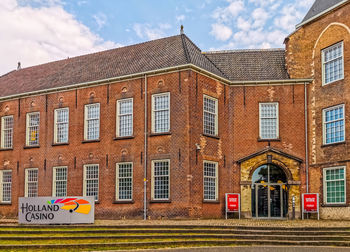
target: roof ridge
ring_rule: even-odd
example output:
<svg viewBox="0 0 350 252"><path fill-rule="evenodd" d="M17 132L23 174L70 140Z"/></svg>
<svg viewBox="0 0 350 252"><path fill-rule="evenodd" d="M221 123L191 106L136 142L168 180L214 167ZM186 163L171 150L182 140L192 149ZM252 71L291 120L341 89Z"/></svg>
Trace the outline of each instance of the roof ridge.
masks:
<svg viewBox="0 0 350 252"><path fill-rule="evenodd" d="M227 77L226 75L215 63L204 54L201 50L189 37L184 34L183 34L186 39L198 50L199 50L199 51L201 54L202 55L218 70L221 74L223 74L224 77L228 79L228 75Z"/></svg>
<svg viewBox="0 0 350 252"><path fill-rule="evenodd" d="M191 63L191 59L187 46L185 39L185 35L183 34L181 34L181 38L183 47L186 60L187 63Z"/></svg>
<svg viewBox="0 0 350 252"><path fill-rule="evenodd" d="M66 58L65 59L61 59L48 62L35 65L27 67L22 67L21 70L24 69L30 69L36 67L54 63L61 62L78 58L83 57L104 53L119 49L124 48L134 47L152 42L160 40L167 39L179 36L181 35L173 35L171 36L165 37L151 40L142 42L135 44L118 47L113 48L100 51L94 52L89 53L75 56ZM17 70L13 70L1 76L0 77L1 77L10 73Z"/></svg>
<svg viewBox="0 0 350 252"><path fill-rule="evenodd" d="M204 54L213 54L228 53L245 52L267 52L272 51L270 52L277 51L285 51L285 49L283 48L272 48L268 49L241 49L225 50L215 51L201 52Z"/></svg>

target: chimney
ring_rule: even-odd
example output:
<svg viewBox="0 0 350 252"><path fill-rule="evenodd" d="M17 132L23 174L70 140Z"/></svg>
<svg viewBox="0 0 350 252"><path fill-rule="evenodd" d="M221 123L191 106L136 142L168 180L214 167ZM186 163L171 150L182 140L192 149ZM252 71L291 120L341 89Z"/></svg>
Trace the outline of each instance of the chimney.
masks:
<svg viewBox="0 0 350 252"><path fill-rule="evenodd" d="M17 70L20 70L21 68L21 62L18 62Z"/></svg>
<svg viewBox="0 0 350 252"><path fill-rule="evenodd" d="M184 27L185 26L181 25L180 32L181 35L184 34Z"/></svg>

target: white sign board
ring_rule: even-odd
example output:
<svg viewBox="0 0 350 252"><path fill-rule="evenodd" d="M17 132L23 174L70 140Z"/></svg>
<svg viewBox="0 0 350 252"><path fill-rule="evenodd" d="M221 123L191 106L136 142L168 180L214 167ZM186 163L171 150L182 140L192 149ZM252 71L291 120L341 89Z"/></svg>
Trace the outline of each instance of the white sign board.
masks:
<svg viewBox="0 0 350 252"><path fill-rule="evenodd" d="M69 197L19 197L18 220L19 224L67 224L76 223L74 224L83 223L94 223L94 208L95 204L94 197L69 196Z"/></svg>

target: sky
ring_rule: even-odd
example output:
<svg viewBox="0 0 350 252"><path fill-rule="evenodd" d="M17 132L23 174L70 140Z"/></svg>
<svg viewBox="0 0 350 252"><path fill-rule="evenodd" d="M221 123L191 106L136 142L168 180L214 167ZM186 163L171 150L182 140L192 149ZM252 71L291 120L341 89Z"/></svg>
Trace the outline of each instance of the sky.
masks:
<svg viewBox="0 0 350 252"><path fill-rule="evenodd" d="M295 30L295 25L301 21L315 0L164 0L17 0L0 0L0 75L4 74L17 68L17 63L21 62L22 68L75 56L133 44L179 34L181 25L184 25L184 33L203 51L243 49L255 49L282 48L284 39L289 34Z"/></svg>

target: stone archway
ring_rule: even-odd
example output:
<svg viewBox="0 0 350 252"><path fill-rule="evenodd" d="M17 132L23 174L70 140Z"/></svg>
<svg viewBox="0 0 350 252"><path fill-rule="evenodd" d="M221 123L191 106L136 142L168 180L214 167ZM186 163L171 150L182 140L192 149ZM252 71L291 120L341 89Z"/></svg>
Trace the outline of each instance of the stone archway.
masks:
<svg viewBox="0 0 350 252"><path fill-rule="evenodd" d="M300 169L302 160L288 154L272 148L267 148L259 152L255 153L237 161L240 166L241 202L241 211L243 216L248 218L252 218L252 177L255 170L259 167L265 164L270 164L278 166L282 169L286 176L286 184L288 187L288 211L289 217L291 217L292 209L292 197L295 196L295 206L296 216L299 217L300 215L300 187L301 183L300 178Z"/></svg>

